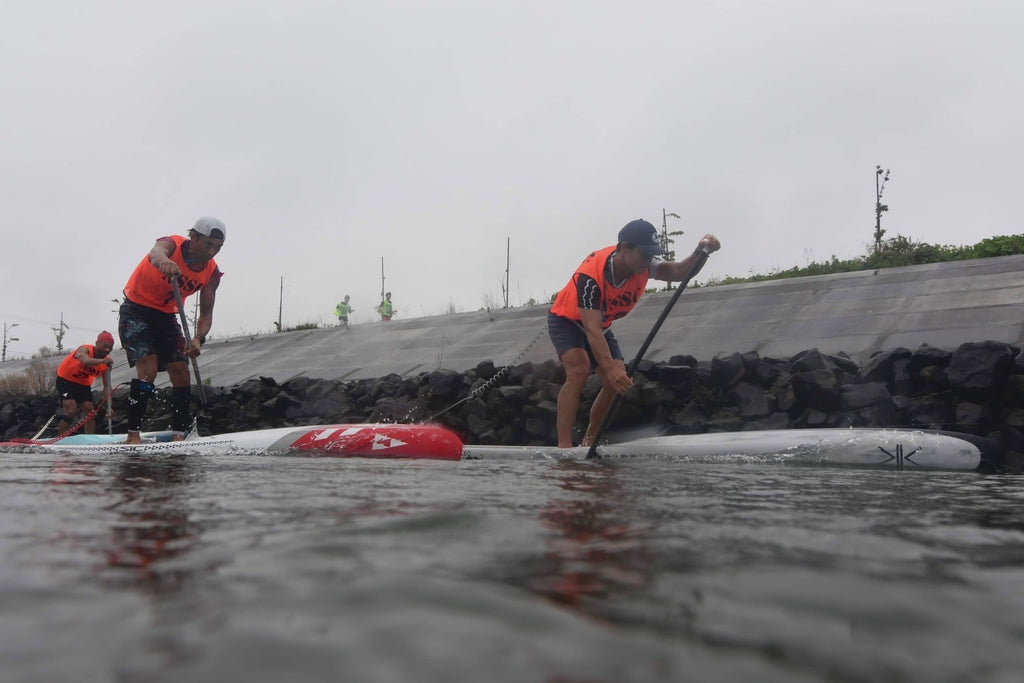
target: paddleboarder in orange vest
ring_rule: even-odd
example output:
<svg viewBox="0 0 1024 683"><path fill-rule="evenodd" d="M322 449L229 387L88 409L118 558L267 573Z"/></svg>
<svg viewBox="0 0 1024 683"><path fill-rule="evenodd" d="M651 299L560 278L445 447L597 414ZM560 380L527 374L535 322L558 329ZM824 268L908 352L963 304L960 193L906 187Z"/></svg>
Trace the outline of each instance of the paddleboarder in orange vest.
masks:
<svg viewBox="0 0 1024 683"><path fill-rule="evenodd" d="M56 390L61 399L62 411L58 425L58 432L63 434L74 421L80 409L86 416L95 409L92 390L92 386L97 376L101 377L105 396L110 394L109 368L114 364L109 355L114 345L114 338L110 332L103 331L98 336L94 345L83 344L70 353L59 365L56 372ZM84 433L95 434L95 418L90 416L84 425ZM107 404L108 415L112 417L112 406Z"/></svg>
<svg viewBox="0 0 1024 683"><path fill-rule="evenodd" d="M191 398L191 381L187 358L197 358L211 328L217 291L222 274L213 257L219 252L225 241L227 227L217 218L203 217L198 220L186 237L176 235L159 238L131 275L124 289L125 298L119 310L119 336L130 366L136 367L137 377L130 382L127 415L127 443L139 443L141 426L157 372L166 371L172 386L171 404L173 440L181 440L190 424ZM183 300L199 292L199 315L192 339L186 341L176 316L178 310L171 281L172 277L177 283Z"/></svg>
<svg viewBox="0 0 1024 683"><path fill-rule="evenodd" d="M702 248L714 253L720 248L719 240L710 233L701 238L694 254L679 262L662 259L664 250L659 242L655 227L646 220L638 219L627 223L619 232L617 244L591 253L576 270L566 286L557 294L548 316L548 332L566 374L566 380L558 393L556 423L559 448L573 447L572 434L582 392L588 377L596 370L603 385L591 408L588 426L581 445L589 446L616 394L623 394L633 383L627 372L621 350L610 328L613 321L627 315L640 299L650 278L671 282L685 279Z"/></svg>

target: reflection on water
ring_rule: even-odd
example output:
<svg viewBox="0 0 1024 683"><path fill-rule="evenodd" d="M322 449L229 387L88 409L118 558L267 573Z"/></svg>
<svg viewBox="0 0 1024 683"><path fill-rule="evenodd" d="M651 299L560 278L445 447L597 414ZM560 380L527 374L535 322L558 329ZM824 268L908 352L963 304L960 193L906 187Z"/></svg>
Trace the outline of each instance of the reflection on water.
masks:
<svg viewBox="0 0 1024 683"><path fill-rule="evenodd" d="M51 457L11 454L0 463L0 660L5 680L168 681L272 680L844 681L1011 681L1024 669L1020 624L1024 606L1024 485L1020 477L802 467L684 464L667 461L414 463L274 457Z"/></svg>
<svg viewBox="0 0 1024 683"><path fill-rule="evenodd" d="M86 584L94 580L108 593L121 596L128 590L139 599L126 624L142 626L137 645L120 657L115 668L119 675L132 679L144 672L196 658L203 649L179 628L199 623L209 611L212 603L205 599L199 581L202 574L215 570L215 565L189 555L201 540L202 527L190 519L192 489L203 482L203 466L192 457L153 457L130 455L99 461L63 455L55 461L49 482L54 492L94 499L99 506L93 509L96 523L89 536L77 534L63 539L101 561L89 572L83 572L81 579Z"/></svg>
<svg viewBox="0 0 1024 683"><path fill-rule="evenodd" d="M196 570L188 562L170 563L172 559L189 551L199 540L201 529L189 520L188 486L194 476L201 476L188 463L188 458L168 458L161 461L133 456L117 465L108 485L117 500L106 507L119 516L111 525L106 560L109 567L131 570L117 575L115 579L140 586L157 593L178 591Z"/></svg>
<svg viewBox="0 0 1024 683"><path fill-rule="evenodd" d="M103 564L96 569L102 581L156 593L177 591L196 569L187 563L170 563L173 558L186 553L200 540L201 528L190 520L190 488L201 480L202 468L194 467L188 457L147 457L133 455L106 462L84 459L79 456L59 456L53 463L48 481L52 492L99 499L104 518L107 533L90 541L90 550L103 557ZM75 545L81 545L85 539L75 538Z"/></svg>
<svg viewBox="0 0 1024 683"><path fill-rule="evenodd" d="M561 494L552 496L540 515L541 523L553 533L546 543L545 566L539 569L529 588L567 606L579 607L582 600L606 598L613 593L624 593L641 588L649 582L650 558L645 549L645 528L635 521L628 508L628 494L618 481L619 467L600 463L592 465L564 461L555 466L549 476L557 480Z"/></svg>

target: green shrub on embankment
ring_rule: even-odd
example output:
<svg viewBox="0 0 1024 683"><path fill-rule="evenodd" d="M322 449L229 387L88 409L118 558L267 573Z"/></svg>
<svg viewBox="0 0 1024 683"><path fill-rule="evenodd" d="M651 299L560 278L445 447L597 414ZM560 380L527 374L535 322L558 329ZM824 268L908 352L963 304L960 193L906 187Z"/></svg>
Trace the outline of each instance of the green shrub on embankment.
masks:
<svg viewBox="0 0 1024 683"><path fill-rule="evenodd" d="M936 245L914 241L902 236L883 241L879 250L872 249L867 254L850 259L840 260L835 255L823 262L811 262L805 266L742 277L728 276L703 282L703 286L711 286L844 273L876 269L1004 256L1024 253L1024 234L987 238L971 246Z"/></svg>

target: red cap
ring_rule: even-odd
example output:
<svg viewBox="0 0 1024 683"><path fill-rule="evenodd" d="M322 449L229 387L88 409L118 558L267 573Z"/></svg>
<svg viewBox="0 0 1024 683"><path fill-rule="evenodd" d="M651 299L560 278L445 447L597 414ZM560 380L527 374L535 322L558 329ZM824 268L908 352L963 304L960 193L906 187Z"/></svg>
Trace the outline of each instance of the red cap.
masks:
<svg viewBox="0 0 1024 683"><path fill-rule="evenodd" d="M112 346L114 345L114 337L110 332L106 331L102 331L98 336L95 343L106 343Z"/></svg>

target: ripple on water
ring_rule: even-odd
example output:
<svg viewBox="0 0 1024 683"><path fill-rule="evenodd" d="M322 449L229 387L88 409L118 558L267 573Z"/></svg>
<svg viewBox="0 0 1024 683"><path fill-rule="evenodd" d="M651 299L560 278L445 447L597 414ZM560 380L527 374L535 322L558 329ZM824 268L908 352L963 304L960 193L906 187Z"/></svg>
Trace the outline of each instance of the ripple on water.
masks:
<svg viewBox="0 0 1024 683"><path fill-rule="evenodd" d="M244 456L50 458L13 454L0 473L0 665L19 680L110 680L153 681L260 680L843 681L1008 681L1024 667L1019 647L1024 533L1020 512L1024 489L1019 478L953 473L893 472L748 464L719 465L635 460L612 462L404 462Z"/></svg>

